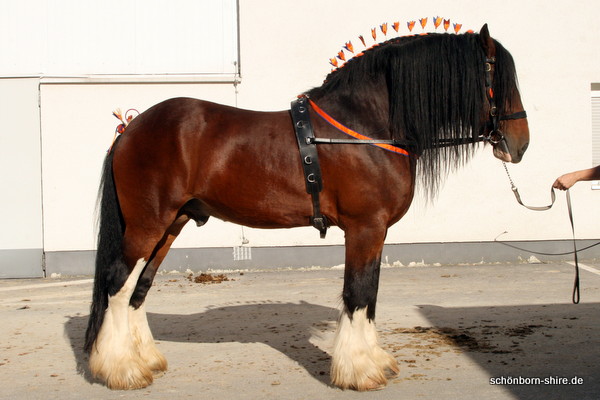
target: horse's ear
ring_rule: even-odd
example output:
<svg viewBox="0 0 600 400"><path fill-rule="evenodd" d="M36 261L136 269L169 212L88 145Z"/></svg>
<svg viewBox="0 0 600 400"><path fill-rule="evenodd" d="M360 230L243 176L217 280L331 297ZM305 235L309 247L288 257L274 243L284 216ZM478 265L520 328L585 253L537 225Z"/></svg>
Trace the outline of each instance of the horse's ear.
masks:
<svg viewBox="0 0 600 400"><path fill-rule="evenodd" d="M483 26L480 31L480 37L481 43L487 57L490 58L495 56L496 52L496 48L494 42L489 33L488 27L486 22Z"/></svg>

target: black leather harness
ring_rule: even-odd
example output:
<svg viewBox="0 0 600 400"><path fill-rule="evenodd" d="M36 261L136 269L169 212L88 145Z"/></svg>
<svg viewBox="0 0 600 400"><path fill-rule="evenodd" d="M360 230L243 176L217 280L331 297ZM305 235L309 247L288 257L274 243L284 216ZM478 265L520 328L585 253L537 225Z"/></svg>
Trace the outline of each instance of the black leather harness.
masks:
<svg viewBox="0 0 600 400"><path fill-rule="evenodd" d="M410 143L403 140L384 140L380 139L374 140L342 139L318 138L315 137L310 118L309 107L309 99L305 96L298 96L300 97L292 102L290 111L299 148L307 193L311 195L313 210L313 214L309 219L310 224L320 231L320 238L325 238L329 224L326 216L321 213L320 206L320 193L323 187L322 177L316 144L387 144L402 148L406 148L410 147ZM444 142L436 145L436 147L446 147L446 146L472 143L483 139L474 139L450 139L448 143Z"/></svg>
<svg viewBox="0 0 600 400"><path fill-rule="evenodd" d="M321 214L319 193L322 191L322 177L318 157L317 148L314 142L314 134L310 118L308 102L306 97L301 97L291 103L291 114L299 148L304 174L307 193L311 195L313 206L313 214L310 218L310 222L315 228L319 230L321 239L325 237L328 226L328 222L325 216Z"/></svg>

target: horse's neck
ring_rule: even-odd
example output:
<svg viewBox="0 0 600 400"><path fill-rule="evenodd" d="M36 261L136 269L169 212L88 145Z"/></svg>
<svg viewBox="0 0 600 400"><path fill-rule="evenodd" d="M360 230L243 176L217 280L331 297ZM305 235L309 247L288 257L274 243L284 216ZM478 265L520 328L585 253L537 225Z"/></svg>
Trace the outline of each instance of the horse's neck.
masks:
<svg viewBox="0 0 600 400"><path fill-rule="evenodd" d="M387 88L381 85L367 85L359 91L332 92L313 99L318 105L322 109L339 122L361 133L380 139L390 139L389 122L389 109L388 92Z"/></svg>

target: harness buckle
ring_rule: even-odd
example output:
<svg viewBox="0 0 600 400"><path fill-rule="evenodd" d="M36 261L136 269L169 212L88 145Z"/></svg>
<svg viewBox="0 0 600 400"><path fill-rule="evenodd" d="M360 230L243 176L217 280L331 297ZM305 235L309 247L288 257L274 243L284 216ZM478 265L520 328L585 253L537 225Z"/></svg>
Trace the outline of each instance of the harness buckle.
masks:
<svg viewBox="0 0 600 400"><path fill-rule="evenodd" d="M312 218L312 224L320 233L320 238L323 239L325 238L328 227L328 224L327 219L324 215L320 215L320 216Z"/></svg>

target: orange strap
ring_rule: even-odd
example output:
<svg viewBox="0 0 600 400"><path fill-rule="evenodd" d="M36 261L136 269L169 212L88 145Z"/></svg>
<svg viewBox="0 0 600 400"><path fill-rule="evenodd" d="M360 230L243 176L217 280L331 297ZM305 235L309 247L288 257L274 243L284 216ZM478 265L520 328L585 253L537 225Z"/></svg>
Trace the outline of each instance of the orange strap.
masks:
<svg viewBox="0 0 600 400"><path fill-rule="evenodd" d="M313 101L309 98L309 102L315 112L326 121L334 127L344 133L350 136L360 140L375 140L367 136L361 134L343 125L334 119L324 111ZM405 150L401 148L388 144L382 143L368 143L370 144L392 152L406 156L409 156L409 153Z"/></svg>

